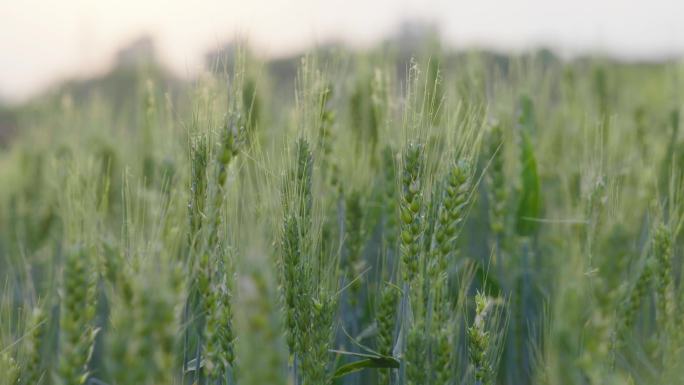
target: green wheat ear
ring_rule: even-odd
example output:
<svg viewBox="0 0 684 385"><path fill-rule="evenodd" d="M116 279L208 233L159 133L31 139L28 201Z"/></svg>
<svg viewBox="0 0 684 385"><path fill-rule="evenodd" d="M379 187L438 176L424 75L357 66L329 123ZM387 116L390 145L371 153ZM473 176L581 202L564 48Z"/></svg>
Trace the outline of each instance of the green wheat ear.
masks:
<svg viewBox="0 0 684 385"><path fill-rule="evenodd" d="M379 306L377 319L378 337L378 352L385 356L394 356L394 351L395 333L400 295L399 288L388 284L383 287ZM390 369L382 369L379 373L379 383L382 385L388 385L390 382Z"/></svg>
<svg viewBox="0 0 684 385"><path fill-rule="evenodd" d="M207 166L209 162L209 146L206 136L199 136L192 141L191 146L191 170L190 193L190 200L188 205L190 224L190 242L197 242L194 238L202 226L202 216L205 206L205 199L207 191Z"/></svg>
<svg viewBox="0 0 684 385"><path fill-rule="evenodd" d="M354 279L362 273L365 267L365 262L362 257L363 247L365 241L366 233L365 229L364 206L361 195L359 191L354 191L348 195L345 201L345 230L346 236L345 240L347 247L347 266L350 279ZM356 303L356 296L361 286L361 280L357 278L351 286L352 294L351 302Z"/></svg>
<svg viewBox="0 0 684 385"><path fill-rule="evenodd" d="M473 376L477 384L487 385L491 385L495 383L497 370L502 351L504 338L504 332L507 321L502 309L503 305L496 300L488 297L479 291L475 297L475 317L472 323L467 329L468 345L468 354Z"/></svg>
<svg viewBox="0 0 684 385"><path fill-rule="evenodd" d="M618 324L616 328L612 349L613 360L611 365L615 366L615 358L618 352L623 346L636 321L643 302L648 296L651 283L654 273L654 259L648 255L645 263L641 270L633 287L629 293L625 301L619 311L618 320Z"/></svg>
<svg viewBox="0 0 684 385"><path fill-rule="evenodd" d="M491 384L493 379L493 370L490 365L489 360L488 353L490 349L490 333L485 328L488 306L487 299L483 294L478 293L475 298L476 309L475 314L475 319L473 323L468 329L469 353L470 361L474 369L474 376L477 383L485 385Z"/></svg>
<svg viewBox="0 0 684 385"><path fill-rule="evenodd" d="M427 357L428 349L428 339L424 331L425 327L423 323L419 321L414 323L409 329L407 337L407 344L404 355L405 359L407 383L413 385L420 385L426 383L428 371L428 361Z"/></svg>
<svg viewBox="0 0 684 385"><path fill-rule="evenodd" d="M301 306L305 292L305 277L303 256L311 249L306 243L311 219L312 193L312 155L307 141L302 138L297 141L295 151L294 167L289 171L283 186L283 202L284 214L280 244L280 258L282 289L285 305L288 347L291 355L299 351L300 330L301 324L300 320L301 314L306 308Z"/></svg>
<svg viewBox="0 0 684 385"><path fill-rule="evenodd" d="M452 326L447 324L440 327L436 334L437 340L433 348L434 361L433 365L435 373L435 385L449 385L452 381L454 371L453 368L453 337L454 332Z"/></svg>
<svg viewBox="0 0 684 385"><path fill-rule="evenodd" d="M396 286L389 284L385 284L382 289L379 304L377 320L378 334L378 351L385 356L389 356L393 355L394 341L394 334L397 318L398 308L400 297L400 290Z"/></svg>
<svg viewBox="0 0 684 385"><path fill-rule="evenodd" d="M423 227L422 220L423 202L422 189L423 146L416 144L410 144L405 151L403 158L402 183L402 189L400 202L401 234L401 257L403 265L403 273L404 281L414 285L418 277L419 272Z"/></svg>
<svg viewBox="0 0 684 385"><path fill-rule="evenodd" d="M31 315L28 325L28 329L29 333L27 337L27 355L22 372L22 382L27 385L30 384L40 384L45 374L45 370L43 364L43 354L47 329L47 316L40 306L36 306Z"/></svg>
<svg viewBox="0 0 684 385"><path fill-rule="evenodd" d="M316 297L311 299L313 316L311 320L311 329L308 334L304 337L305 344L302 354L302 371L304 384L315 384L326 385L331 384L332 378L328 371L330 342L333 336L334 328L334 321L337 305L337 298L326 291L325 289L320 289Z"/></svg>
<svg viewBox="0 0 684 385"><path fill-rule="evenodd" d="M85 249L78 247L68 253L63 274L63 287L60 323L60 339L59 343L60 359L56 374L56 381L61 384L84 384L88 377L88 366L94 347L95 337L98 331L92 325L95 314L96 289L94 276L89 265L90 259Z"/></svg>
<svg viewBox="0 0 684 385"><path fill-rule="evenodd" d="M455 248L455 241L459 230L464 220L465 213L472 190L472 169L470 163L465 160L461 160L449 170L444 185L444 193L438 210L436 228L434 238L434 245L436 257L431 266L431 277L436 283L439 273L445 273L448 269L449 262L448 258Z"/></svg>
<svg viewBox="0 0 684 385"><path fill-rule="evenodd" d="M206 296L206 308L207 314L205 334L206 340L206 362L205 367L208 378L217 381L227 377L234 368L235 362L234 344L235 336L233 325L233 314L231 298L231 277L225 261L217 261L217 271L214 277L215 281Z"/></svg>

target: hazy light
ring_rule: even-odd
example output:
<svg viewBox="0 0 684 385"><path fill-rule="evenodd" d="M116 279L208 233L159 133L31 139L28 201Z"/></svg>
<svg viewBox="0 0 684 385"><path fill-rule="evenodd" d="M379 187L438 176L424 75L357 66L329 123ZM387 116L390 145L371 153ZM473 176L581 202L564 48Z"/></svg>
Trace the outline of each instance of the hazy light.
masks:
<svg viewBox="0 0 684 385"><path fill-rule="evenodd" d="M377 0L221 0L199 1L161 0L0 0L0 97L19 100L37 92L47 85L65 76L83 76L106 70L116 49L143 33L155 37L161 59L179 75L191 75L200 67L203 53L238 35L247 37L252 45L265 55L282 55L333 39L359 45L369 45L389 34L405 19L418 19L436 22L448 43L458 46L482 45L502 49L519 49L542 44L555 47L568 54L590 50L600 50L626 58L649 58L680 55L684 50L684 2L680 0L631 1L627 0L577 0L571 1L535 0Z"/></svg>

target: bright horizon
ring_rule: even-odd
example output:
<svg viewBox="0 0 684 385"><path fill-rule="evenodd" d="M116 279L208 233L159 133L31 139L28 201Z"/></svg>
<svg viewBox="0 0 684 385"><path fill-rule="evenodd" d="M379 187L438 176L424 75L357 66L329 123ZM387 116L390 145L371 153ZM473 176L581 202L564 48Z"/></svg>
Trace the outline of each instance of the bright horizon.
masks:
<svg viewBox="0 0 684 385"><path fill-rule="evenodd" d="M346 0L317 1L313 0L215 0L194 2L174 0L44 0L0 1L0 53L0 100L22 101L63 78L88 76L107 70L117 50L141 35L154 37L160 60L179 76L191 76L201 68L203 54L238 36L246 37L252 48L265 57L286 55L333 40L356 46L369 46L394 33L403 20L418 20L436 24L446 44L456 47L478 46L506 51L548 46L565 55L593 52L602 52L625 59L652 59L683 56L684 52L684 2L673 0L634 1L628 0L578 0L574 1L532 0L499 1L491 0L468 1L456 0L380 0L376 1Z"/></svg>

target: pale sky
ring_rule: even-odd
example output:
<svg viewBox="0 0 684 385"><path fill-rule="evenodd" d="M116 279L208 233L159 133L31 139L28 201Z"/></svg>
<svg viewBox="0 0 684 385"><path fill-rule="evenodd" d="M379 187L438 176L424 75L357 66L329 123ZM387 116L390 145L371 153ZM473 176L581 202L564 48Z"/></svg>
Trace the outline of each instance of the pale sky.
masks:
<svg viewBox="0 0 684 385"><path fill-rule="evenodd" d="M588 51L601 51L625 58L653 58L684 55L684 0L405 0L145 0L0 0L0 99L18 101L33 95L61 78L69 76L86 76L106 70L118 48L142 34L154 36L162 60L180 76L191 76L200 68L203 53L236 36L246 36L253 47L266 56L282 55L333 39L359 45L371 45L394 31L401 20L418 19L437 23L446 42L456 47L481 46L506 50L517 50L540 45L555 46L565 55Z"/></svg>

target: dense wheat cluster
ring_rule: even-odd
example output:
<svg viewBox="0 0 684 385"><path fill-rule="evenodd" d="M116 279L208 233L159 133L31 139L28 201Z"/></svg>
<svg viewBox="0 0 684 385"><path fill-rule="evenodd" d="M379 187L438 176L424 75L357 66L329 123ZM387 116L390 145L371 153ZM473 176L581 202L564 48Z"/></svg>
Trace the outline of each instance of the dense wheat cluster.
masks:
<svg viewBox="0 0 684 385"><path fill-rule="evenodd" d="M0 151L0 385L246 385L671 384L684 383L684 286L681 185L684 140L679 128L684 66L678 63L626 64L604 59L557 60L546 52L507 57L478 52L452 55L434 44L404 60L387 47L367 52L321 52L300 59L296 73L282 81L246 50L221 60L191 86L169 89L150 67L135 68L122 98L112 98L106 85L86 95L66 89L43 97L20 110L20 129Z"/></svg>

